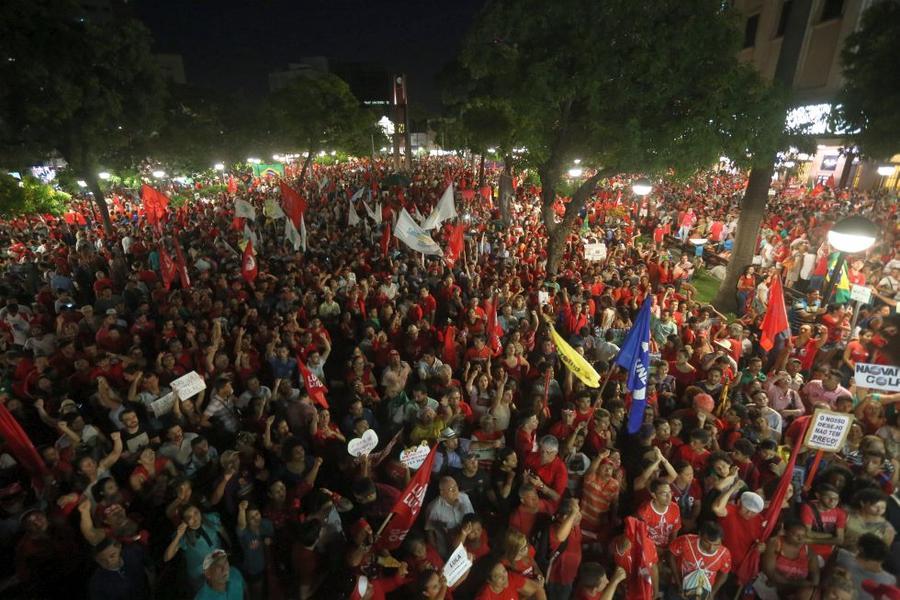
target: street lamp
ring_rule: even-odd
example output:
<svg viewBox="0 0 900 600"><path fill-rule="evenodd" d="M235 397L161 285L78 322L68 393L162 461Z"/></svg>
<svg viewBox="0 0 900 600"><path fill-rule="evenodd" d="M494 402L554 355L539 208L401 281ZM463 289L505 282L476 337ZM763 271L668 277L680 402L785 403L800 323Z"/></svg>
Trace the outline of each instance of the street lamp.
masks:
<svg viewBox="0 0 900 600"><path fill-rule="evenodd" d="M576 168L570 168L568 171L568 176L572 178L576 178L580 177L583 173L583 169L579 167L574 167Z"/></svg>
<svg viewBox="0 0 900 600"><path fill-rule="evenodd" d="M652 192L653 187L650 181L646 179L642 178L635 181L632 185L632 189L635 195L642 197L646 196Z"/></svg>
<svg viewBox="0 0 900 600"><path fill-rule="evenodd" d="M223 171L225 170L225 166L224 163L219 162L214 164L214 169L218 171Z"/></svg>
<svg viewBox="0 0 900 600"><path fill-rule="evenodd" d="M896 165L882 165L877 168L877 174L882 177L889 177L893 175L896 169Z"/></svg>
<svg viewBox="0 0 900 600"><path fill-rule="evenodd" d="M252 158L247 158L247 163L256 165L261 163L261 159L250 157Z"/></svg>
<svg viewBox="0 0 900 600"><path fill-rule="evenodd" d="M838 256L830 276L828 284L822 298L823 305L827 305L838 280L841 276L842 269L848 254L854 254L865 251L873 246L878 235L878 228L869 220L860 216L851 216L838 221L827 234L828 243L838 252Z"/></svg>
<svg viewBox="0 0 900 600"><path fill-rule="evenodd" d="M166 174L164 171L160 170L155 170L153 171L152 172L152 176L157 179L165 178Z"/></svg>

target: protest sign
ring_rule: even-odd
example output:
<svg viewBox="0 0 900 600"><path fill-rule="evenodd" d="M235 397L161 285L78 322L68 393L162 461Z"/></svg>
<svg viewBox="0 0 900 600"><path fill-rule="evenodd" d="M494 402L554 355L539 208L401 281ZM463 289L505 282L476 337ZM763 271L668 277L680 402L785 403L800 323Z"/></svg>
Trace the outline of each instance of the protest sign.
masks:
<svg viewBox="0 0 900 600"><path fill-rule="evenodd" d="M836 452L843 446L854 418L853 414L839 413L823 409L817 409L813 415L812 420L804 438L804 445L809 448L826 452Z"/></svg>
<svg viewBox="0 0 900 600"><path fill-rule="evenodd" d="M417 470L423 464L429 453L431 448L426 444L404 449L400 455L400 461L403 465L408 467L413 470Z"/></svg>
<svg viewBox="0 0 900 600"><path fill-rule="evenodd" d="M187 400L206 389L206 382L196 371L192 371L171 382L171 387L179 396L183 400Z"/></svg>
<svg viewBox="0 0 900 600"><path fill-rule="evenodd" d="M455 585L471 567L473 563L469 558L466 550L463 544L460 544L454 551L448 559L444 566L443 573L449 588Z"/></svg>
<svg viewBox="0 0 900 600"><path fill-rule="evenodd" d="M851 300L856 301L862 304L867 304L870 302L872 294L872 289L866 286L853 284L851 287Z"/></svg>
<svg viewBox="0 0 900 600"><path fill-rule="evenodd" d="M857 386L872 389L894 392L900 392L900 366L894 366L864 363L856 363L855 368L855 382Z"/></svg>
<svg viewBox="0 0 900 600"><path fill-rule="evenodd" d="M150 407L156 417L160 417L172 411L175 401L175 392L170 393L165 395L150 403Z"/></svg>
<svg viewBox="0 0 900 600"><path fill-rule="evenodd" d="M378 445L378 436L374 430L368 429L361 437L352 439L348 444L348 452L351 456L358 457L363 455L367 455Z"/></svg>
<svg viewBox="0 0 900 600"><path fill-rule="evenodd" d="M584 255L586 260L591 261L600 261L605 260L607 252L605 244L601 242L596 243L584 243Z"/></svg>

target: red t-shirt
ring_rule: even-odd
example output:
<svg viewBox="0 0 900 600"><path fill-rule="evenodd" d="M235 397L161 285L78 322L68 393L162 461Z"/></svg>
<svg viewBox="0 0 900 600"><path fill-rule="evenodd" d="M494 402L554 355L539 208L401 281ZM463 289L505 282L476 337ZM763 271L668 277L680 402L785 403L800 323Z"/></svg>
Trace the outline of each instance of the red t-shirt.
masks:
<svg viewBox="0 0 900 600"><path fill-rule="evenodd" d="M636 514L637 518L647 523L648 535L658 547L667 548L674 538L682 524L680 510L678 506L675 502L671 502L665 512L661 514L652 506L652 502L648 501L641 505Z"/></svg>
<svg viewBox="0 0 900 600"><path fill-rule="evenodd" d="M548 465L541 464L541 458L540 454L532 454L526 461L526 468L531 470L538 477L549 487L562 497L567 487L568 481L568 472L564 462L559 457L555 457Z"/></svg>
<svg viewBox="0 0 900 600"><path fill-rule="evenodd" d="M489 584L486 584L480 591L476 597L476 600L519 600L519 590L523 588L526 582L526 578L514 572L508 572L508 583L506 588L499 593L492 590Z"/></svg>
<svg viewBox="0 0 900 600"><path fill-rule="evenodd" d="M723 530L723 545L728 548L732 556L739 561L744 560L753 544L760 540L762 535L763 523L762 515L757 514L747 520L739 514L739 506L730 503L727 507L727 516L718 518Z"/></svg>
<svg viewBox="0 0 900 600"><path fill-rule="evenodd" d="M552 564L547 581L564 585L571 585L575 581L582 558L582 535L580 526L575 523L567 539L566 547ZM556 538L555 532L551 528L550 537L550 549L555 552L560 546L562 542Z"/></svg>
<svg viewBox="0 0 900 600"><path fill-rule="evenodd" d="M710 583L714 585L717 574L721 573L725 575L730 572L732 565L732 555L725 545L719 547L716 552L710 555L701 551L699 545L699 536L695 534L688 534L675 539L668 549L675 558L678 571L676 576L679 581L692 572L702 569L710 572Z"/></svg>
<svg viewBox="0 0 900 600"><path fill-rule="evenodd" d="M843 529L846 527L847 515L846 511L839 507L827 510L819 509L817 516L813 504L806 503L801 506L800 517L803 523L813 531L823 533L834 534L837 529ZM818 545L810 544L812 551L826 559L830 556L834 549L833 545Z"/></svg>

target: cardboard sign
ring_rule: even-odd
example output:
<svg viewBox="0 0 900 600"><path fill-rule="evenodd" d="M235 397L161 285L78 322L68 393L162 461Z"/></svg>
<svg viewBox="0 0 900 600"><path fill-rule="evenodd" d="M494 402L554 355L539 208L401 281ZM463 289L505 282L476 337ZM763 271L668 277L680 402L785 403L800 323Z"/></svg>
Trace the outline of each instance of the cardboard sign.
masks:
<svg viewBox="0 0 900 600"><path fill-rule="evenodd" d="M836 452L842 448L855 417L851 414L839 413L823 409L816 409L813 416L804 440L804 446L825 452Z"/></svg>
<svg viewBox="0 0 900 600"><path fill-rule="evenodd" d="M405 449L400 454L400 462L404 465L413 470L417 470L424 462L430 451L430 447L427 445L421 445Z"/></svg>
<svg viewBox="0 0 900 600"><path fill-rule="evenodd" d="M856 363L855 368L855 382L857 386L872 389L894 392L900 392L900 366L894 366L865 363Z"/></svg>
<svg viewBox="0 0 900 600"><path fill-rule="evenodd" d="M352 439L348 444L348 453L352 456L357 457L369 454L378 445L378 436L374 430L369 429L359 438Z"/></svg>
<svg viewBox="0 0 900 600"><path fill-rule="evenodd" d="M584 244L584 255L586 260L591 261L602 261L606 259L607 253L607 249L605 244L601 242L596 243L588 243Z"/></svg>
<svg viewBox="0 0 900 600"><path fill-rule="evenodd" d="M187 400L206 389L206 382L196 371L192 371L171 382L170 386L176 392L182 400Z"/></svg>
<svg viewBox="0 0 900 600"><path fill-rule="evenodd" d="M549 292L543 291L539 291L538 294L539 305L543 306L549 303Z"/></svg>
<svg viewBox="0 0 900 600"><path fill-rule="evenodd" d="M150 403L150 407L156 417L160 417L172 411L175 403L175 396L174 392L165 395Z"/></svg>
<svg viewBox="0 0 900 600"><path fill-rule="evenodd" d="M470 452L475 456L477 460L481 461L494 460L496 452L496 448L490 447L480 447L476 448L470 448Z"/></svg>
<svg viewBox="0 0 900 600"><path fill-rule="evenodd" d="M454 551L448 559L443 568L443 574L446 580L447 586L451 587L459 581L472 566L473 562L469 559L468 554L463 544L460 544Z"/></svg>
<svg viewBox="0 0 900 600"><path fill-rule="evenodd" d="M853 284L851 287L851 300L856 301L862 304L866 304L870 303L872 295L872 289L866 286L864 286Z"/></svg>

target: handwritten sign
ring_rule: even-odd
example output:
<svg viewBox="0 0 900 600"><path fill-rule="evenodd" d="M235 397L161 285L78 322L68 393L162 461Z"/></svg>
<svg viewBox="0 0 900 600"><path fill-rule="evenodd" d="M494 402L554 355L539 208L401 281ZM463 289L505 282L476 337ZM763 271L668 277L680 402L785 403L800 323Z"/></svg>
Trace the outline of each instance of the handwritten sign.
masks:
<svg viewBox="0 0 900 600"><path fill-rule="evenodd" d="M601 261L606 259L607 253L607 249L605 244L601 242L595 243L584 243L584 252L585 260L592 261Z"/></svg>
<svg viewBox="0 0 900 600"><path fill-rule="evenodd" d="M443 573L449 588L455 585L466 573L471 568L473 563L469 558L468 554L463 544L460 544L454 551L448 559L444 566Z"/></svg>
<svg viewBox="0 0 900 600"><path fill-rule="evenodd" d="M493 460L495 457L496 449L492 447L480 447L476 448L470 448L470 452L475 456L477 460L482 461Z"/></svg>
<svg viewBox="0 0 900 600"><path fill-rule="evenodd" d="M853 284L851 287L851 300L856 301L862 304L866 304L870 303L872 295L872 289L866 286Z"/></svg>
<svg viewBox="0 0 900 600"><path fill-rule="evenodd" d="M161 397L151 402L150 407L156 417L160 417L172 411L175 403L175 394L172 392Z"/></svg>
<svg viewBox="0 0 900 600"><path fill-rule="evenodd" d="M405 449L400 454L400 462L411 469L416 471L423 464L429 453L430 449L428 445L421 445Z"/></svg>
<svg viewBox="0 0 900 600"><path fill-rule="evenodd" d="M900 366L894 366L865 363L856 363L855 368L855 382L857 386L872 389L895 392L900 391Z"/></svg>
<svg viewBox="0 0 900 600"><path fill-rule="evenodd" d="M544 291L540 291L538 292L538 296L539 304L542 306L548 304L550 296L549 297L549 292Z"/></svg>
<svg viewBox="0 0 900 600"><path fill-rule="evenodd" d="M192 371L171 382L171 388L176 392L182 400L187 400L206 389L206 382L196 371Z"/></svg>
<svg viewBox="0 0 900 600"><path fill-rule="evenodd" d="M839 413L822 409L816 409L804 440L804 445L809 448L826 452L835 452L842 448L854 418L853 414Z"/></svg>
<svg viewBox="0 0 900 600"><path fill-rule="evenodd" d="M378 436L374 430L369 429L359 438L352 439L348 444L348 453L352 456L357 457L369 454L378 445Z"/></svg>

